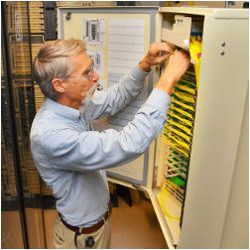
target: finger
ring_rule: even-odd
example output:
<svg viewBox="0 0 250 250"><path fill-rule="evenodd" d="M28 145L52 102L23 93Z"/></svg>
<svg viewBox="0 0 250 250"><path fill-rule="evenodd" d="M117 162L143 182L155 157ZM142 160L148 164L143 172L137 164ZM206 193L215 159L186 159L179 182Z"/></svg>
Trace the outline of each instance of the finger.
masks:
<svg viewBox="0 0 250 250"><path fill-rule="evenodd" d="M169 54L174 52L175 48L175 46L173 45L167 44L169 43L163 42L165 43L161 43L161 50L167 52L165 53L169 53Z"/></svg>
<svg viewBox="0 0 250 250"><path fill-rule="evenodd" d="M158 57L162 57L162 56L167 58L169 56L173 54L175 52L164 51L166 50L162 50L158 52L156 56Z"/></svg>
<svg viewBox="0 0 250 250"><path fill-rule="evenodd" d="M158 57L157 60L158 63L161 63L165 61L169 56L169 54L163 54L163 55Z"/></svg>
<svg viewBox="0 0 250 250"><path fill-rule="evenodd" d="M160 56L165 53L168 54L173 53L173 48L167 45L166 43L162 42L156 42L158 43L153 43L150 48L149 53L152 55L156 56Z"/></svg>

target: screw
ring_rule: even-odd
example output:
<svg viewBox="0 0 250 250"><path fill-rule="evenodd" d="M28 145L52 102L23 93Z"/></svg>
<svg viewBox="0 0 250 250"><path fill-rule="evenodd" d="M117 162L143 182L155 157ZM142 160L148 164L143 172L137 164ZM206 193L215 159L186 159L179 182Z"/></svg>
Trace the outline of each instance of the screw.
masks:
<svg viewBox="0 0 250 250"><path fill-rule="evenodd" d="M71 12L67 12L65 19L68 20L72 19L71 18L71 14L73 14Z"/></svg>

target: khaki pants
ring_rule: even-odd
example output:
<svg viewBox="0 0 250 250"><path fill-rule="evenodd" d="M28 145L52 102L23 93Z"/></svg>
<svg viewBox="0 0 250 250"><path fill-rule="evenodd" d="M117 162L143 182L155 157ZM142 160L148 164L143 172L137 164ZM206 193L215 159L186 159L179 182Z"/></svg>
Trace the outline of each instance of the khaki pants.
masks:
<svg viewBox="0 0 250 250"><path fill-rule="evenodd" d="M95 232L90 234L84 234L78 235L76 240L77 244L77 246L75 246L75 235L76 233L66 227L61 221L59 217L58 217L54 227L54 246L55 248L68 249L77 249L75 248L83 249L87 248L85 244L85 240L90 236L94 237L95 242L94 246L90 248L101 249L106 249L110 248L111 242L111 228L110 217L101 228Z"/></svg>

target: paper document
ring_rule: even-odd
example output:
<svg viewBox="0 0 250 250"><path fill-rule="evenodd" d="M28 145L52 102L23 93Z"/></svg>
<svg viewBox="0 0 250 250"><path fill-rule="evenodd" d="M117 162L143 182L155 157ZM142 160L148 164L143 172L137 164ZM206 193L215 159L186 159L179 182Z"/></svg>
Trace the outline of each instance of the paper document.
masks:
<svg viewBox="0 0 250 250"><path fill-rule="evenodd" d="M123 75L128 73L144 56L145 44L144 40L145 32L145 23L144 19L110 19L109 26L109 46L108 51L109 57L108 70L109 68L108 77L109 86L118 83L119 79L123 77ZM142 93L129 105L117 114L110 118L110 127L117 128L125 126L129 121L133 120L135 114L144 102L146 97L147 87L145 83L145 87Z"/></svg>

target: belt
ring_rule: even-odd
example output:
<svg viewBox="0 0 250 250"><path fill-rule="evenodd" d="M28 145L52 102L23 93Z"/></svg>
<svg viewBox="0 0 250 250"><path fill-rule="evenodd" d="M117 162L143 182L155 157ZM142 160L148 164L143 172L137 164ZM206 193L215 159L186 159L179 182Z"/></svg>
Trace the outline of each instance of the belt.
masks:
<svg viewBox="0 0 250 250"><path fill-rule="evenodd" d="M101 228L108 219L111 213L112 207L111 209L111 204L109 204L109 208L108 210L100 220L95 224L89 227L79 227L70 225L62 219L62 217L59 213L59 216L63 224L69 229L77 233L78 234L90 234L96 231Z"/></svg>

